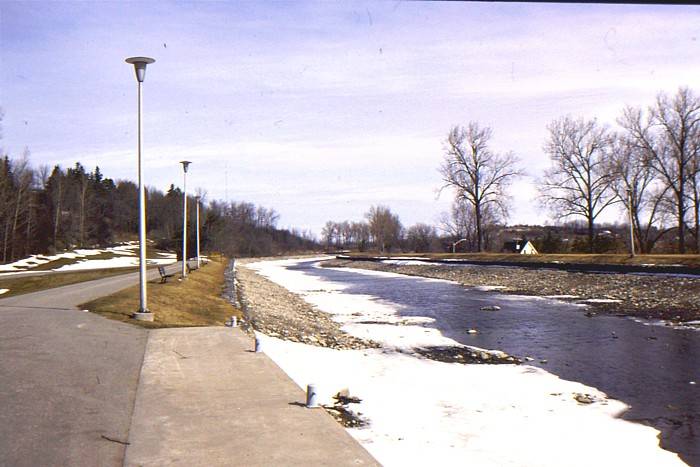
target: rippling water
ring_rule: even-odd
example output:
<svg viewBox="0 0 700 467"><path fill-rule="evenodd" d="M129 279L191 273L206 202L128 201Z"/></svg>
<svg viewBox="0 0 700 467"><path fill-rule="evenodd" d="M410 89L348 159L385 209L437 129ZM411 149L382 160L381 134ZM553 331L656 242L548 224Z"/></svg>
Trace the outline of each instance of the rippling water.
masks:
<svg viewBox="0 0 700 467"><path fill-rule="evenodd" d="M676 329L637 322L628 318L609 316L586 317L581 307L556 301L530 297L512 296L466 288L457 284L404 276L387 277L368 275L349 269L335 269L313 268L313 262L305 262L289 268L349 286L342 293L370 295L395 304L400 316L428 316L436 321L431 325L459 343L535 358L530 364L541 367L565 379L577 381L597 388L631 406L622 418L649 424L662 431L661 446L677 453L689 464L700 466L700 332L688 329ZM483 305L499 305L500 311L480 311ZM466 329L477 328L479 334L466 334Z"/></svg>

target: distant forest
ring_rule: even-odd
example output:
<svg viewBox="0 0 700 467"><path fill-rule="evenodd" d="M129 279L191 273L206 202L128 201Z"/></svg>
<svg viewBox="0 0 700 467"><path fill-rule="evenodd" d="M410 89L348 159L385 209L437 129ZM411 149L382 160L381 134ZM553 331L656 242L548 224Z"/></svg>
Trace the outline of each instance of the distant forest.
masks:
<svg viewBox="0 0 700 467"><path fill-rule="evenodd" d="M35 169L30 164L28 151L19 158L13 159L6 155L0 161L0 261L7 263L38 253L50 253L78 247L92 247L108 245L117 241L134 240L138 235L138 186L132 181L107 179L97 167L90 173L79 163L68 169L44 166ZM277 229L278 214L274 210L244 202L209 201L200 203L200 239L202 251L221 252L230 256L247 256L272 255L295 251L315 249L317 245L311 232ZM154 240L157 247L177 251L181 257L183 192L172 184L166 193L153 188L147 188L147 230L149 239ZM195 223L196 201L194 196L188 196L188 252L195 252Z"/></svg>

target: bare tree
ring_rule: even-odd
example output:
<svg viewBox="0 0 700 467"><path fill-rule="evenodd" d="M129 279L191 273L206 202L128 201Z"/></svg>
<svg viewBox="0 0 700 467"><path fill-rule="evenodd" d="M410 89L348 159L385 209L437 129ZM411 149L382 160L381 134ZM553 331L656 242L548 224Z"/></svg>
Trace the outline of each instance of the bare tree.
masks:
<svg viewBox="0 0 700 467"><path fill-rule="evenodd" d="M337 237L337 223L328 220L322 230L321 235L323 243L325 243L327 251L331 251L331 247Z"/></svg>
<svg viewBox="0 0 700 467"><path fill-rule="evenodd" d="M593 252L594 222L604 209L617 201L611 190L613 179L605 169L605 160L610 144L610 138L606 129L602 127L594 120L574 119L568 116L555 120L548 126L549 136L543 149L550 157L552 166L546 170L539 188L542 203L551 210L555 217L560 220L572 216L582 216L588 224L588 251Z"/></svg>
<svg viewBox="0 0 700 467"><path fill-rule="evenodd" d="M28 148L25 148L20 159L15 162L13 175L15 180L14 212L12 217L12 221L10 247L10 259L16 259L17 237L17 233L20 217L30 211L30 191L34 182L34 173L29 163L29 159L30 153ZM7 259L7 232L6 234L4 252L4 258Z"/></svg>
<svg viewBox="0 0 700 467"><path fill-rule="evenodd" d="M412 251L419 253L431 251L437 242L437 235L436 230L433 226L423 223L417 223L407 229L406 234L406 241L408 248Z"/></svg>
<svg viewBox="0 0 700 467"><path fill-rule="evenodd" d="M379 205L377 206L372 206L365 216L368 220L370 232L376 245L381 252L390 251L392 247L397 246L401 238L402 228L398 215L392 213L388 207Z"/></svg>
<svg viewBox="0 0 700 467"><path fill-rule="evenodd" d="M517 166L518 160L513 153L497 154L490 150L489 142L492 137L492 131L490 127L480 128L478 122L470 122L466 128L456 126L451 129L445 144L445 155L440 170L444 184L443 189L449 187L454 188L456 198L464 200L473 208L475 220L477 251L482 251L484 236L484 214L487 209L496 216L507 217L509 200L506 190L512 180L523 173Z"/></svg>
<svg viewBox="0 0 700 467"><path fill-rule="evenodd" d="M354 243L359 251L365 251L369 243L370 239L370 232L368 223L360 221L361 222L351 222L351 229Z"/></svg>
<svg viewBox="0 0 700 467"><path fill-rule="evenodd" d="M676 95L671 99L661 92L657 97L655 105L649 109L648 114L644 115L641 109L628 107L624 110L622 118L617 122L626 129L637 145L645 151L654 168L672 193L678 236L678 253L685 253L686 249L685 241L688 204L688 185L695 175L693 161L700 148L700 100L687 88L680 88Z"/></svg>
<svg viewBox="0 0 700 467"><path fill-rule="evenodd" d="M690 171L692 175L688 177L688 187L689 197L694 222L692 232L695 242L695 252L700 254L700 152L696 151L691 160Z"/></svg>
<svg viewBox="0 0 700 467"><path fill-rule="evenodd" d="M616 198L626 207L632 220L635 239L641 253L650 253L656 242L669 230L663 228L665 221L665 212L663 208L669 188L658 180L657 174L642 149L635 145L633 141L627 135L616 135L613 140L610 155L605 168L614 180L611 186Z"/></svg>
<svg viewBox="0 0 700 467"><path fill-rule="evenodd" d="M452 205L449 213L443 212L439 220L439 229L441 230L454 241L464 240L459 247L467 251L477 251L477 234L475 214L473 207L468 201L462 198L455 198ZM492 213L490 209L484 209L481 214L482 224L482 240L484 249L489 249L489 229L497 223L497 216Z"/></svg>

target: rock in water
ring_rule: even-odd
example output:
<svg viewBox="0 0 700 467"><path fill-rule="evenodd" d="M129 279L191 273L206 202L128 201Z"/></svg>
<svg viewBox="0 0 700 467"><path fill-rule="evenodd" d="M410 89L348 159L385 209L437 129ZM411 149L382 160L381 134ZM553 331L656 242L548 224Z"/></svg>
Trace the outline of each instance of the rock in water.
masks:
<svg viewBox="0 0 700 467"><path fill-rule="evenodd" d="M484 306L480 308L480 310L485 311L497 311L501 309L500 306L492 305L490 306Z"/></svg>

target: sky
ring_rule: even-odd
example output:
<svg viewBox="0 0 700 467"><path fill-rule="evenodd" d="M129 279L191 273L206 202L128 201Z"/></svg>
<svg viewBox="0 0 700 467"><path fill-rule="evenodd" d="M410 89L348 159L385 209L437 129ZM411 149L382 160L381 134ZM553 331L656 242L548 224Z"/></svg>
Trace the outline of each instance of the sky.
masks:
<svg viewBox="0 0 700 467"><path fill-rule="evenodd" d="M247 201L273 208L280 213L279 226L309 229L318 235L327 220L360 220L372 204L389 205L407 227L418 222L437 224L441 212L448 211L453 193L442 188L439 169L449 128L473 121L493 129L492 150L516 153L527 175L512 185L511 224L551 222L539 205L535 180L550 163L543 149L549 122L565 115L594 118L613 127L624 105L648 107L659 92L674 94L680 85L693 88L700 75L700 6L439 2L35 2L0 1L0 106L4 111L0 149L14 158L29 148L33 165L70 166L79 161L91 170L97 165L108 178L137 180L137 88L133 67L123 61L129 56L150 56L157 61L148 67L143 90L145 184L164 190L171 184L182 187L181 159L192 160L186 186L204 190L208 199ZM611 210L608 221L621 217Z"/></svg>

